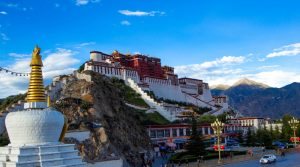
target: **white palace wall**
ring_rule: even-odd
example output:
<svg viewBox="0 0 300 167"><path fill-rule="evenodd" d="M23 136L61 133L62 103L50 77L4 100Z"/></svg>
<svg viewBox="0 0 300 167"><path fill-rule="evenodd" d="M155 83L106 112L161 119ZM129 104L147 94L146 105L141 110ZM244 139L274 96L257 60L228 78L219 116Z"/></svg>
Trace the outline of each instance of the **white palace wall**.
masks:
<svg viewBox="0 0 300 167"><path fill-rule="evenodd" d="M137 83L141 82L140 81L137 71L128 69L115 67L111 66L106 66L96 65L90 66L86 64L85 65L85 70L91 70L93 71L109 77L114 77L125 80L126 78L130 78L134 80Z"/></svg>
<svg viewBox="0 0 300 167"><path fill-rule="evenodd" d="M204 89L202 95L198 95L197 98L195 98L190 95L183 93L181 87L177 85L171 85L171 84L170 80L166 80L170 82L166 83L159 80L161 79L151 79L147 78L143 80L149 85L149 89L154 92L155 95L159 98L161 98L173 100L181 102L184 102L191 103L197 106L212 108L212 105L214 105L214 102L212 101L212 97L209 89ZM209 102L209 104L205 103L208 102Z"/></svg>
<svg viewBox="0 0 300 167"><path fill-rule="evenodd" d="M180 86L178 85L173 85L171 84L171 80L165 79L161 79L149 77L145 77L141 82L137 71L128 69L110 66L104 65L88 65L86 62L85 66L85 70L91 70L107 76L110 77L116 77L120 79L126 80L128 78L132 79L136 84L143 83L147 83L149 86L150 91L153 91L155 95L159 98L169 99L174 101L191 103L198 106L202 107L206 107L213 108L214 103L209 88L203 87L203 94L198 96L194 97L183 92ZM195 90L192 90L193 93L195 93ZM140 87L144 90L146 89L142 87Z"/></svg>

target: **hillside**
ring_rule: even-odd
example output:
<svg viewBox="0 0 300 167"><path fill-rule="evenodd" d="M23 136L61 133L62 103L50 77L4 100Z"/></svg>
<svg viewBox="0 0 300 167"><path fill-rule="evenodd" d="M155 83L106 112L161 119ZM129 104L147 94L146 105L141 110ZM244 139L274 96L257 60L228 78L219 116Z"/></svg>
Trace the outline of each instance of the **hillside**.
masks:
<svg viewBox="0 0 300 167"><path fill-rule="evenodd" d="M255 116L275 118L281 118L285 114L291 114L296 116L300 116L300 104L298 99L300 98L300 83L293 83L284 87L280 88L272 88L264 84L258 83L254 81L244 79L243 82L238 82L229 88L225 90L217 90L213 89L212 92L215 95L227 95L229 98L229 104L238 111L245 116Z"/></svg>
<svg viewBox="0 0 300 167"><path fill-rule="evenodd" d="M93 82L88 82L84 80L75 80L69 83L64 88L61 92L61 100L58 101L54 107L63 112L68 118L70 124L70 128L80 129L84 128L90 130L92 134L89 139L82 142L80 142L69 139L67 141L78 144L79 149L82 145L87 149L82 149L81 153L86 161L96 161L108 159L114 157L111 155L122 157L130 164L133 166L138 166L142 163L139 153L150 149L150 140L143 125L143 121L147 120L147 116L141 114L137 111L125 105L125 101L129 101L129 99L141 105L145 105L143 101L139 99L137 94L133 94L133 90L129 89L119 80L109 78L93 72L86 72L86 74L91 76ZM100 125L104 128L91 128L91 125Z"/></svg>
<svg viewBox="0 0 300 167"><path fill-rule="evenodd" d="M65 143L75 143L85 161L89 162L93 162L114 159L119 157L125 160L125 164L132 166L141 166L142 160L140 157L140 152L147 152L151 149L150 140L146 132L144 125L149 124L164 124L169 122L157 113L146 114L145 111L141 111L127 106L126 103L147 108L148 106L135 91L125 85L124 81L113 78L109 78L93 72L84 72L86 77L92 80L80 80L71 75L67 76L68 83L62 89L58 91L58 98L52 102L52 106L63 113L68 119L69 128L68 131L90 131L90 137L83 141L79 141L74 138L65 138ZM3 109L19 100L23 100L25 95L9 96L1 102L0 107Z"/></svg>

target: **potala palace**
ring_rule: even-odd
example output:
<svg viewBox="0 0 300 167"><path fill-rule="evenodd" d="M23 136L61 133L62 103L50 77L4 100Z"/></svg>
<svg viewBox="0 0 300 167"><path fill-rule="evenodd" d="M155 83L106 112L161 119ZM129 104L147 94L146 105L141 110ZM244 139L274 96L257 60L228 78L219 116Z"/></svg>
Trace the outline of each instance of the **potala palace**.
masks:
<svg viewBox="0 0 300 167"><path fill-rule="evenodd" d="M159 104L147 94L146 92L153 92L156 97L159 98L188 103L201 107L211 108L210 114L218 115L228 110L227 98L224 96L219 96L213 97L210 92L209 85L202 80L190 78L178 78L178 75L174 73L174 68L169 66L162 66L160 58L146 56L139 54L129 55L131 54L122 54L115 50L111 55L96 51L90 51L90 60L84 64L84 70L90 70L111 77L116 77L123 80L136 91L141 94L143 99L152 107L160 111L159 105L163 108L168 108L163 104ZM158 112L169 120L177 119L173 116L172 112L167 114L163 112Z"/></svg>

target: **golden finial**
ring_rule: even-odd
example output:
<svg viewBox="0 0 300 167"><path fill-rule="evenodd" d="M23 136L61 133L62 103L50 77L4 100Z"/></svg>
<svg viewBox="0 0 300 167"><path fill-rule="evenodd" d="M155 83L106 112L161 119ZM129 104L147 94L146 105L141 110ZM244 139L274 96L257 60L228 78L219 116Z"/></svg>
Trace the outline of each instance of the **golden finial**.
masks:
<svg viewBox="0 0 300 167"><path fill-rule="evenodd" d="M115 51L114 49L113 54L119 54L119 53L116 49Z"/></svg>
<svg viewBox="0 0 300 167"><path fill-rule="evenodd" d="M33 51L32 56L31 65L30 63L31 69L30 81L27 96L26 100L28 101L26 102L46 102L44 86L43 84L42 67L43 66L41 57L40 52L40 48L37 46L36 46Z"/></svg>
<svg viewBox="0 0 300 167"><path fill-rule="evenodd" d="M38 46L37 44L33 51L32 56L32 60L30 66L36 65L41 66L43 66L42 59L41 61L40 50L41 50Z"/></svg>

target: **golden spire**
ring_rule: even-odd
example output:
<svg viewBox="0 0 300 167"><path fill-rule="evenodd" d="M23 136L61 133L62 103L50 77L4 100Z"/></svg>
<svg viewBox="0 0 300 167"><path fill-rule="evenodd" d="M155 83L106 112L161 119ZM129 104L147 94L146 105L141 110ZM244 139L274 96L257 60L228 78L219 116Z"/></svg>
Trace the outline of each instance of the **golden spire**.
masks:
<svg viewBox="0 0 300 167"><path fill-rule="evenodd" d="M28 101L26 102L46 102L45 93L43 82L42 69L41 69L43 65L42 62L40 52L40 48L37 46L33 49L32 58L30 66L31 66L31 70L30 81L28 91L26 100Z"/></svg>

